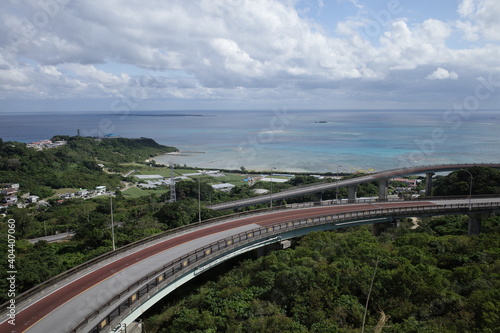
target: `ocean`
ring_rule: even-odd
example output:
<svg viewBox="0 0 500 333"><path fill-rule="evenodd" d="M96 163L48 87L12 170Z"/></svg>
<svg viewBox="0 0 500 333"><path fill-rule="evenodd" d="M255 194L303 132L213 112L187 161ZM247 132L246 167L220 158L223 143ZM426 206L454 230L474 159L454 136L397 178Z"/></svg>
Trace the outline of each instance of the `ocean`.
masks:
<svg viewBox="0 0 500 333"><path fill-rule="evenodd" d="M55 135L116 136L133 138L140 137L152 138L159 143L179 148L183 154L158 156L156 162L167 164L172 163L203 168L226 169L240 169L268 171L272 169L294 172L337 172L372 171L422 165L450 163L484 163L500 161L500 112L474 110L465 112L449 110L299 110L274 109L254 111L160 111L53 113L0 114L0 137L5 141L31 142L50 138Z"/></svg>

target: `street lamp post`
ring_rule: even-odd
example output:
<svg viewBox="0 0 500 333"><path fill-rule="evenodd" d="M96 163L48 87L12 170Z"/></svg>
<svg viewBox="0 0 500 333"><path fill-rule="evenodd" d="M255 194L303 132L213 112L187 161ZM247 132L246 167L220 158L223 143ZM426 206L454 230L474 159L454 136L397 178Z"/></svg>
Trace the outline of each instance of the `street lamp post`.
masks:
<svg viewBox="0 0 500 333"><path fill-rule="evenodd" d="M198 178L198 212L199 222L201 222L201 189L200 178Z"/></svg>
<svg viewBox="0 0 500 333"><path fill-rule="evenodd" d="M271 167L271 175L270 173L271 179L271 185L270 200L270 208L272 208L273 207L272 202L273 186L273 184L272 171L276 169L274 166L272 169Z"/></svg>
<svg viewBox="0 0 500 333"><path fill-rule="evenodd" d="M342 165L339 165L337 166L336 179L337 184L339 180L339 168L343 166ZM335 200L337 204L338 202L338 186L336 186L336 195Z"/></svg>
<svg viewBox="0 0 500 333"><path fill-rule="evenodd" d="M471 203L472 191L472 187L473 177L470 171L466 170L463 171L466 171L470 176L469 193L469 200L468 204L469 208L469 212L471 209Z"/></svg>

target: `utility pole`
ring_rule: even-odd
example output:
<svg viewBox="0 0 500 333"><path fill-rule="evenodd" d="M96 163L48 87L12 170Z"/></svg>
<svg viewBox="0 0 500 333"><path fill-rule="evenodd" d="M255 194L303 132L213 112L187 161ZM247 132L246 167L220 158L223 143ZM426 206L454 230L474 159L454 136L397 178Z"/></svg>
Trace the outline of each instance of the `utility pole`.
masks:
<svg viewBox="0 0 500 333"><path fill-rule="evenodd" d="M375 277L377 270L380 257L381 256L377 256L377 258L374 270L372 277L368 294L366 303L363 317L362 328L361 332L364 333L366 317L371 294L374 282Z"/></svg>
<svg viewBox="0 0 500 333"><path fill-rule="evenodd" d="M272 170L277 169L274 167L272 168L271 169L271 175L270 173L271 179L271 185L270 200L270 208L272 208L273 207L272 202L273 186Z"/></svg>
<svg viewBox="0 0 500 333"><path fill-rule="evenodd" d="M170 166L171 170L170 185L170 202L172 203L176 202L176 197L175 182L174 165L171 161Z"/></svg>
<svg viewBox="0 0 500 333"><path fill-rule="evenodd" d="M113 252L116 248L115 247L114 225L113 214L112 194L110 194L110 205L111 217L111 221L112 239L112 244Z"/></svg>
<svg viewBox="0 0 500 333"><path fill-rule="evenodd" d="M338 165L337 168L336 177L336 181L338 185L339 177L339 168L343 166L342 165ZM338 203L338 186L336 186L336 193L335 202Z"/></svg>
<svg viewBox="0 0 500 333"><path fill-rule="evenodd" d="M472 187L473 177L470 171L466 170L463 171L466 171L470 176L469 193L468 204L469 208L469 212L471 209L471 203L472 191Z"/></svg>
<svg viewBox="0 0 500 333"><path fill-rule="evenodd" d="M200 178L198 178L198 212L199 222L201 222L201 191Z"/></svg>

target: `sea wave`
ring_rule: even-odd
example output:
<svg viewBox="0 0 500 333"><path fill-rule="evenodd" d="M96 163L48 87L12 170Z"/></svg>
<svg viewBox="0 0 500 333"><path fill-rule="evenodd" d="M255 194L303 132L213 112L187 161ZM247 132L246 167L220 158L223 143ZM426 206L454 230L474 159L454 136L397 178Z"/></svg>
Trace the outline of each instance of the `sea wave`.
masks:
<svg viewBox="0 0 500 333"><path fill-rule="evenodd" d="M259 132L259 133L266 134L282 134L287 132L283 130L262 130L260 131Z"/></svg>
<svg viewBox="0 0 500 333"><path fill-rule="evenodd" d="M358 136L363 135L363 133L355 132L330 132L331 134L340 135L351 135Z"/></svg>

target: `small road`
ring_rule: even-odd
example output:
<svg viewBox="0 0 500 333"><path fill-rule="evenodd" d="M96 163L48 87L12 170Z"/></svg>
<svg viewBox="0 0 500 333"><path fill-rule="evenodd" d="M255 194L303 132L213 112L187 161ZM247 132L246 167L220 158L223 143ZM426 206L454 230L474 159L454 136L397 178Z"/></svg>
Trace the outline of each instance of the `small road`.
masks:
<svg viewBox="0 0 500 333"><path fill-rule="evenodd" d="M42 237L27 240L31 243L34 244L40 241L45 241L49 243L54 242L60 241L72 238L75 235L74 232L64 232L66 233L61 233L54 235Z"/></svg>

